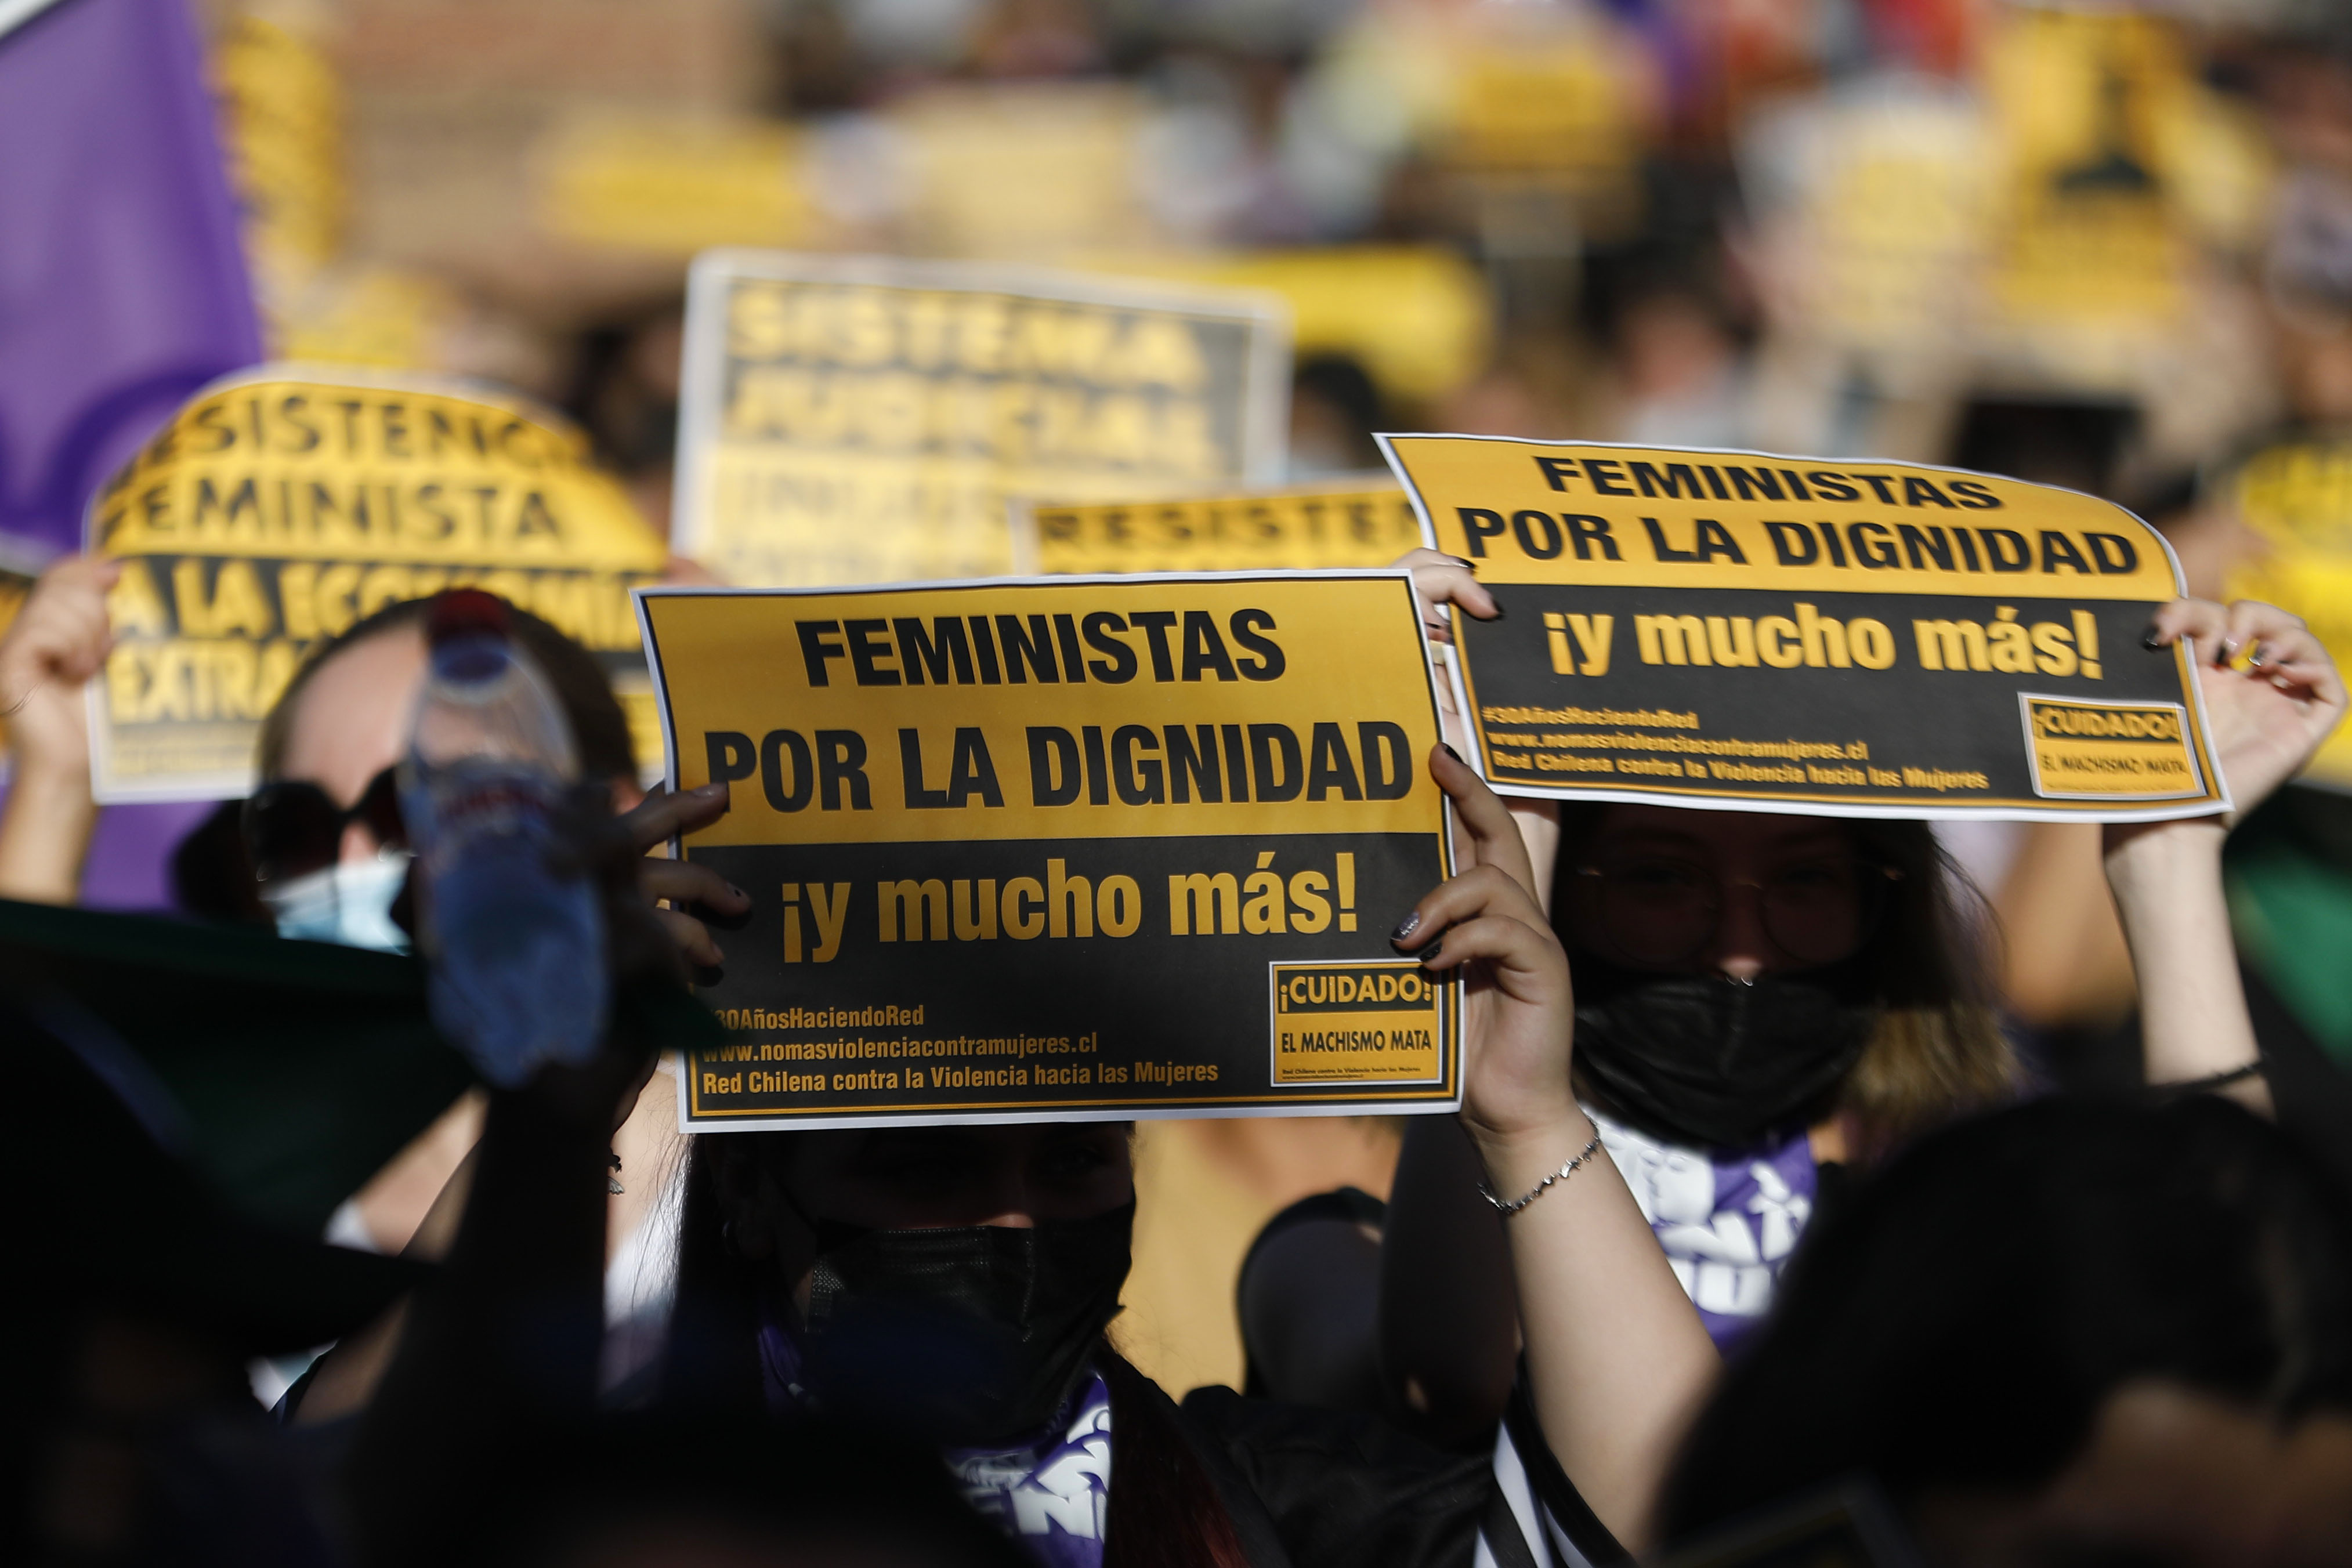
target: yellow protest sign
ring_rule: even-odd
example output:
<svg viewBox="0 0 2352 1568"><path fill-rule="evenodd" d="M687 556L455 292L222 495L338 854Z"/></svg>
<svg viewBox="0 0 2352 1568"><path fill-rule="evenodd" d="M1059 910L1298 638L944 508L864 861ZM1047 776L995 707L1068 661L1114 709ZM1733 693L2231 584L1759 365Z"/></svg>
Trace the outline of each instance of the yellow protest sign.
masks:
<svg viewBox="0 0 2352 1568"><path fill-rule="evenodd" d="M2006 175L1996 205L1990 293L2009 316L2030 322L2119 319L2163 324L2181 308L2183 252L2163 131L2195 87L2177 29L2166 18L2122 11L2018 7L1991 30L1985 71Z"/></svg>
<svg viewBox="0 0 2352 1568"><path fill-rule="evenodd" d="M1086 250L1153 235L1159 227L1136 171L1150 153L1144 138L1153 117L1150 97L1130 81L1031 79L1017 81L936 83L895 95L877 115L898 151L901 235L910 249L929 256L1058 261Z"/></svg>
<svg viewBox="0 0 2352 1568"><path fill-rule="evenodd" d="M1443 435L1389 435L1381 441L1414 494L1433 547L1471 559L1505 613L1492 622L1454 616L1456 683L1483 772L1502 789L1553 798L1748 805L1814 814L2116 820L2197 815L2227 809L2186 646L2150 652L2140 643L2154 608L2180 593L2178 568L2161 537L2128 512L2091 497L2000 477L1923 465Z"/></svg>
<svg viewBox="0 0 2352 1568"><path fill-rule="evenodd" d="M2340 665L2352 664L2352 442L2315 440L2284 444L2262 452L2242 469L2235 487L2240 517L2259 539L2262 552L2238 564L2230 574L2226 592L2230 598L2253 598L2280 605L2303 618ZM2352 727L2333 734L2304 773L2305 779L2352 788Z"/></svg>
<svg viewBox="0 0 2352 1568"><path fill-rule="evenodd" d="M789 124L766 120L639 113L606 113L568 120L551 130L538 153L540 224L548 233L579 244L683 255L711 246L806 243L820 235L824 224L807 188L800 134Z"/></svg>
<svg viewBox="0 0 2352 1568"><path fill-rule="evenodd" d="M221 100L230 171L243 210L247 243L256 272L274 302L292 295L340 251L349 202L344 172L345 94L328 51L308 21L246 14L224 17L211 53L212 76Z"/></svg>
<svg viewBox="0 0 2352 1568"><path fill-rule="evenodd" d="M1489 280L1457 251L1433 245L1358 244L1295 250L1257 250L1229 254L1180 252L1095 254L1085 258L1089 269L1213 287L1265 290L1281 297L1290 308L1295 350L1300 360L1325 353L1354 357L1390 397L1418 402L1436 402L1458 390L1486 366L1493 350L1494 306Z"/></svg>
<svg viewBox="0 0 2352 1568"><path fill-rule="evenodd" d="M205 388L93 498L87 523L89 548L123 562L109 603L117 643L90 697L95 793L100 801L221 799L250 789L258 726L310 647L383 606L460 585L479 586L541 616L601 656L627 702L633 673L639 707L650 706L628 590L661 578L667 552L612 479L591 466L585 438L550 412L454 382L279 364L226 378Z"/></svg>
<svg viewBox="0 0 2352 1568"><path fill-rule="evenodd" d="M738 1040L686 1061L682 1114L694 1130L1056 1116L1289 1114L1451 1108L1459 1092L1454 1017L1446 991L1388 949L1385 933L1450 867L1444 802L1424 767L1439 720L1408 573L1096 578L841 591L654 589L637 595L677 788L731 781L730 810L683 850L751 894L754 908L708 999Z"/></svg>
<svg viewBox="0 0 2352 1568"><path fill-rule="evenodd" d="M1168 287L969 264L824 258L721 250L696 261L689 287L674 538L679 549L738 585L841 584L1003 574L1013 562L1005 504L1015 494L1080 500L1268 482L1280 469L1287 381L1287 333L1279 302L1255 294Z"/></svg>
<svg viewBox="0 0 2352 1568"><path fill-rule="evenodd" d="M1386 473L1335 476L1319 484L1239 494L1136 502L1081 504L1015 503L1013 517L1018 570L1052 575L1123 572L1385 566L1421 543L1419 521L1400 486Z"/></svg>

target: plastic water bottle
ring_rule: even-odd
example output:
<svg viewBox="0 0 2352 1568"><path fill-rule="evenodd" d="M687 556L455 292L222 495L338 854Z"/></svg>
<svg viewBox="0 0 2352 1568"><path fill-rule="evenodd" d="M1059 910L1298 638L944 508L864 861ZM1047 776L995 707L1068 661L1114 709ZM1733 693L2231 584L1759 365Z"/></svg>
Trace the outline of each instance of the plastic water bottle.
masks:
<svg viewBox="0 0 2352 1568"><path fill-rule="evenodd" d="M428 631L430 666L399 777L404 819L419 863L418 930L428 965L428 1002L436 1024L493 1084L513 1088L549 1061L580 1064L593 1055L605 1028L610 999L602 904L584 870L563 870L550 862L556 842L553 821L563 790L579 777L573 737L544 675L509 636L507 605L488 593L457 590L437 600Z"/></svg>

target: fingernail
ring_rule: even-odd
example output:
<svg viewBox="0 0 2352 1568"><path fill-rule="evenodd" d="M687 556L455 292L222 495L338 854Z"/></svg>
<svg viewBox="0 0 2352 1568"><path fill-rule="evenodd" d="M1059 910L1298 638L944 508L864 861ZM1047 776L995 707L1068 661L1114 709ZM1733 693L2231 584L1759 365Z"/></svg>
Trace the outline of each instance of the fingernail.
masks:
<svg viewBox="0 0 2352 1568"><path fill-rule="evenodd" d="M1441 955L1443 948L1443 936L1432 942L1424 948L1415 955L1417 961L1425 967Z"/></svg>
<svg viewBox="0 0 2352 1568"><path fill-rule="evenodd" d="M727 886L729 893L737 899L747 899L748 895L743 890L730 883Z"/></svg>
<svg viewBox="0 0 2352 1568"><path fill-rule="evenodd" d="M691 793L702 797L715 797L723 796L728 792L729 787L725 781L713 781L696 788Z"/></svg>
<svg viewBox="0 0 2352 1568"><path fill-rule="evenodd" d="M1500 621L1506 617L1505 608L1499 603L1496 603L1490 614L1482 618L1490 621Z"/></svg>
<svg viewBox="0 0 2352 1568"><path fill-rule="evenodd" d="M1441 746L1447 755L1456 762L1466 766L1460 753L1449 744L1441 742Z"/></svg>
<svg viewBox="0 0 2352 1568"><path fill-rule="evenodd" d="M2262 667L2263 664L2263 652L2261 645L2256 643L2248 657L2249 667L2257 668Z"/></svg>
<svg viewBox="0 0 2352 1568"><path fill-rule="evenodd" d="M1456 558L1449 558L1465 570L1475 572L1476 569L1475 562L1467 558L1454 557Z"/></svg>
<svg viewBox="0 0 2352 1568"><path fill-rule="evenodd" d="M2163 645L2158 631L2152 626L2142 637L2141 645L2146 649L2152 652L2160 650Z"/></svg>
<svg viewBox="0 0 2352 1568"><path fill-rule="evenodd" d="M1422 915L1416 910L1408 913L1393 929L1391 938L1391 942L1401 942L1410 937L1422 925Z"/></svg>

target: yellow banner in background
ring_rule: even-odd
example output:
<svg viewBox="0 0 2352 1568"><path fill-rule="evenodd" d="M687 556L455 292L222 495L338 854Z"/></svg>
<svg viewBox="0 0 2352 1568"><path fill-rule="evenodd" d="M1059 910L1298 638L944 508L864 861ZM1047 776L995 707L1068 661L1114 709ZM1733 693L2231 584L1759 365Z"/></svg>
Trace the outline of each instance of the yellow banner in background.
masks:
<svg viewBox="0 0 2352 1568"><path fill-rule="evenodd" d="M2236 497L2241 518L2260 540L2263 552L2231 570L2225 591L2230 598L2251 598L2274 603L2302 617L2341 666L2352 667L2352 442L2294 442L2270 448L2248 463L2238 478ZM2329 737L2302 777L2310 781L2352 789L2352 726L2345 726Z"/></svg>
<svg viewBox="0 0 2352 1568"><path fill-rule="evenodd" d="M730 582L749 586L912 581L1002 574L1013 567L1005 504L1014 495L1050 495L1077 500L1265 483L1281 468L1289 343L1283 307L1273 298L957 263L919 263L719 251L698 259L689 284L674 541Z"/></svg>
<svg viewBox="0 0 2352 1568"><path fill-rule="evenodd" d="M205 388L93 499L87 525L90 549L124 563L109 603L117 643L90 698L95 793L100 800L224 799L250 789L258 727L310 648L383 606L457 586L481 586L539 615L598 654L613 675L643 743L653 713L628 591L660 580L668 553L613 479L591 466L585 439L554 414L450 382L365 375L334 368L280 365L236 375Z"/></svg>
<svg viewBox="0 0 2352 1568"><path fill-rule="evenodd" d="M1386 566L1421 543L1420 525L1410 500L1389 474L1336 476L1314 485L1237 494L1134 502L1084 504L1015 502L1012 517L1018 570L1048 575Z"/></svg>
<svg viewBox="0 0 2352 1568"><path fill-rule="evenodd" d="M1108 253L1087 257L1089 269L1210 287L1265 290L1280 296L1291 308L1294 347L1300 361L1322 354L1344 355L1358 361L1387 398L1417 404L1435 402L1460 389L1486 368L1493 350L1494 308L1486 277L1455 251L1434 246L1355 245L1297 250L1255 251L1226 255Z"/></svg>

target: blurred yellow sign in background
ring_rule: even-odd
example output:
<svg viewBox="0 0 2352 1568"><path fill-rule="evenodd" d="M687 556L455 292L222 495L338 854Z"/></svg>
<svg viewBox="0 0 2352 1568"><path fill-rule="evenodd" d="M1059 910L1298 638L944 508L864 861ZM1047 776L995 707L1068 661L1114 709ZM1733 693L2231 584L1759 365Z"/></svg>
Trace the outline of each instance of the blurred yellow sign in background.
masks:
<svg viewBox="0 0 2352 1568"><path fill-rule="evenodd" d="M2271 601L2302 617L2340 665L2352 665L2352 441L2292 442L2265 450L2246 465L2239 477L2236 498L2242 520L2260 539L2263 552L2238 564L2229 575L2226 596ZM2352 789L2352 726L2339 727L2305 770L2306 779Z"/></svg>
<svg viewBox="0 0 2352 1568"><path fill-rule="evenodd" d="M541 616L599 656L643 737L652 698L628 590L660 580L667 551L610 476L593 466L584 437L559 417L522 401L432 378L373 377L337 368L272 365L209 384L90 503L88 548L123 563L108 601L115 640L102 678L90 685L93 793L100 801L226 799L251 789L259 727L301 662L317 645L383 607L457 586L478 586Z"/></svg>
<svg viewBox="0 0 2352 1568"><path fill-rule="evenodd" d="M1422 543L1419 520L1402 487L1386 473L1332 476L1317 484L1244 493L1136 502L1082 504L1016 503L1013 517L1017 570L1046 574L1383 567Z"/></svg>
<svg viewBox="0 0 2352 1568"><path fill-rule="evenodd" d="M1089 269L1218 287L1262 289L1280 296L1291 308L1294 350L1302 358L1320 353L1343 353L1357 359L1387 396L1419 402L1433 402L1456 390L1484 367L1493 348L1494 308L1485 277L1456 251L1434 246L1356 245L1324 248L1193 256L1182 255L1089 256Z"/></svg>
<svg viewBox="0 0 2352 1568"><path fill-rule="evenodd" d="M1004 574L1014 564L1005 505L1013 495L1052 495L1076 500L1268 482L1280 473L1288 363L1287 319L1278 298L988 266L716 251L697 259L689 287L674 544L738 586L790 586L926 580Z"/></svg>
<svg viewBox="0 0 2352 1568"><path fill-rule="evenodd" d="M817 225L801 163L803 136L790 124L768 119L635 115L575 118L557 129L539 151L541 220L549 232L572 241L682 256L716 246L785 246L808 244Z"/></svg>

